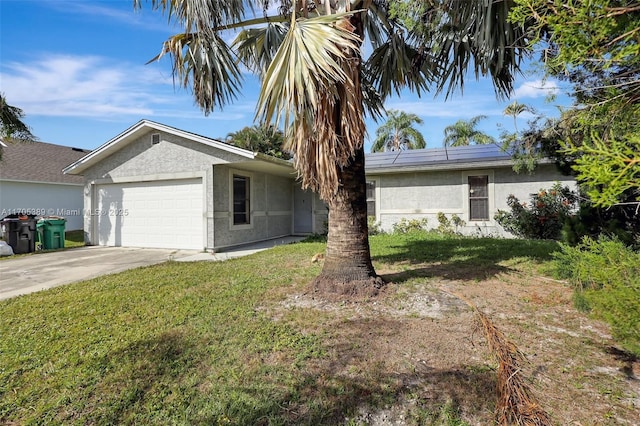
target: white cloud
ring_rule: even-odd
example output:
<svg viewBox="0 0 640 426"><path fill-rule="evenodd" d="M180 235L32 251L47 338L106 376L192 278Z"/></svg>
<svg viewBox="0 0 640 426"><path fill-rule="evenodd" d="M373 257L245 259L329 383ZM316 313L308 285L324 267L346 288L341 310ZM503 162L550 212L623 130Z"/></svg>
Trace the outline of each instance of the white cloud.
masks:
<svg viewBox="0 0 640 426"><path fill-rule="evenodd" d="M425 119L431 118L462 119L468 119L480 115L492 116L495 115L502 115L502 106L496 102L495 98L487 97L467 97L469 98L444 101L432 101L426 100L422 101L404 102L400 101L394 102L390 102L385 105L387 109L395 109L407 112L413 113Z"/></svg>
<svg viewBox="0 0 640 426"><path fill-rule="evenodd" d="M157 108L168 105L175 105L179 100L172 96L173 84L171 77L165 76L156 68L117 62L96 56L49 55L35 61L26 63L14 62L4 63L0 75L3 85L3 90L14 105L19 105L27 115L55 116L98 117L108 118L119 115L152 116Z"/></svg>
<svg viewBox="0 0 640 426"><path fill-rule="evenodd" d="M106 20L144 29L158 32L169 33L175 31L177 26L168 22L166 18L158 11L153 11L151 5L144 3L140 10L134 10L133 2L118 3L117 7L112 7L95 4L95 2L73 1L58 1L43 1L42 5L60 12L71 14L80 15L85 18L92 19Z"/></svg>
<svg viewBox="0 0 640 426"><path fill-rule="evenodd" d="M78 121L94 119L104 122L135 122L143 117L194 131L203 126L202 134L210 134L210 122L217 122L215 131L222 135L251 124L255 113L256 99L249 93L234 102L205 116L199 107L195 104L190 91L174 86L172 77L153 65L145 66L94 56L50 55L32 62L17 62L3 63L0 69L0 78L2 89L10 103L21 108L32 123L38 123L38 118L49 117L78 119Z"/></svg>
<svg viewBox="0 0 640 426"><path fill-rule="evenodd" d="M557 83L552 80L535 80L524 83L515 89L513 97L517 99L526 98L535 98L558 94L560 89Z"/></svg>

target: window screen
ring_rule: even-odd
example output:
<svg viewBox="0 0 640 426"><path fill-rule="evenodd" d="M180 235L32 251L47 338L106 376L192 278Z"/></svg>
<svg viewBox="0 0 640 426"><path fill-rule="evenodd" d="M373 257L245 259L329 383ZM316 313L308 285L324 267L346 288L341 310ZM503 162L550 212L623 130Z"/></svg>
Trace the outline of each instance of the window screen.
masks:
<svg viewBox="0 0 640 426"><path fill-rule="evenodd" d="M233 175L233 221L234 225L250 224L250 182L248 177L236 175Z"/></svg>
<svg viewBox="0 0 640 426"><path fill-rule="evenodd" d="M473 221L476 220L489 220L489 210L488 187L488 176L468 176L469 194L469 220Z"/></svg>

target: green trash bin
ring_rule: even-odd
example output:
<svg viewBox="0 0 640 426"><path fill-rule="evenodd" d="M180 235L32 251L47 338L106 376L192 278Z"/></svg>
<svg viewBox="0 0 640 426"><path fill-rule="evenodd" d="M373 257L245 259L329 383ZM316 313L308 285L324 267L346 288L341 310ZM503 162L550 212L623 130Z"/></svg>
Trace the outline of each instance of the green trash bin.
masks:
<svg viewBox="0 0 640 426"><path fill-rule="evenodd" d="M43 240L44 224L42 220L38 220L37 224L36 225L36 237L35 250L38 251L43 249Z"/></svg>
<svg viewBox="0 0 640 426"><path fill-rule="evenodd" d="M55 249L64 248L65 240L65 227L66 219L55 217L45 217L39 220L42 224L42 249Z"/></svg>

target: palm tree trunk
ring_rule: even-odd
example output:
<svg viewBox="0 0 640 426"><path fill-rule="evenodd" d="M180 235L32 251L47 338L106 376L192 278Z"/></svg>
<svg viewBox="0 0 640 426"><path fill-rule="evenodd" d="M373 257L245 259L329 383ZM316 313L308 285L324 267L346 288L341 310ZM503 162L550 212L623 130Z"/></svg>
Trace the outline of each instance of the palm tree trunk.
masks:
<svg viewBox="0 0 640 426"><path fill-rule="evenodd" d="M350 140L354 147L353 155L342 166L336 165L339 185L335 193L326 200L329 209L327 247L322 272L312 283L314 291L321 293L325 296L345 296L349 298L367 297L376 295L384 283L374 270L371 260L368 236L364 140L365 133L363 101L361 83L361 57L359 52L351 52L347 73L351 74L352 87L338 87L341 93L340 99L333 111L333 121L336 134L343 138ZM360 14L355 14L348 19L352 30L362 38L363 26Z"/></svg>
<svg viewBox="0 0 640 426"><path fill-rule="evenodd" d="M327 295L342 295L352 297L367 297L376 295L385 282L377 276L371 261L368 236L366 194L365 163L364 147L358 149L351 163L340 170L340 180L342 184L334 198L328 202L329 208L329 214L327 246L324 264L321 274L315 279L313 284L314 290Z"/></svg>

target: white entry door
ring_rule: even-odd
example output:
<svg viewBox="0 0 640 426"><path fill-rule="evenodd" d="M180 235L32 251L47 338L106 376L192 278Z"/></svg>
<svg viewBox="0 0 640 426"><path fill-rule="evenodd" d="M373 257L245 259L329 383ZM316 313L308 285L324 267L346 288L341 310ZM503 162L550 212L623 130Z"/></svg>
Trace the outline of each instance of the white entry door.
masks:
<svg viewBox="0 0 640 426"><path fill-rule="evenodd" d="M202 178L174 180L109 184L103 184L96 187L94 210L95 227L98 245L154 248L203 249L205 245L203 226L203 187Z"/></svg>

